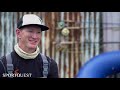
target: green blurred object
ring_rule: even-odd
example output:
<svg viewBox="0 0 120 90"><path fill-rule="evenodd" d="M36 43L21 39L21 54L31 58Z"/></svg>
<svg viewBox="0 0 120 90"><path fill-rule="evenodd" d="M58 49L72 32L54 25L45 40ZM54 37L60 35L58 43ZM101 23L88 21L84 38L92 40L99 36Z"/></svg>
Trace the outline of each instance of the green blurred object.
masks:
<svg viewBox="0 0 120 90"><path fill-rule="evenodd" d="M64 21L60 21L59 23L58 21L58 29L63 29L65 26L65 22Z"/></svg>

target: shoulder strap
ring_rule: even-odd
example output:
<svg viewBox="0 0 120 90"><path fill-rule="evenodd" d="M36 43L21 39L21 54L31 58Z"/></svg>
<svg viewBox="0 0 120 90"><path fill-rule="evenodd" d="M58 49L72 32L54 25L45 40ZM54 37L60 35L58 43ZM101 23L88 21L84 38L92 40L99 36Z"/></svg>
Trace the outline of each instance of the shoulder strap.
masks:
<svg viewBox="0 0 120 90"><path fill-rule="evenodd" d="M43 61L43 77L46 77L47 79L48 73L48 67L49 63L46 56L40 53L41 56Z"/></svg>
<svg viewBox="0 0 120 90"><path fill-rule="evenodd" d="M7 69L8 73L12 73L13 71L13 66L12 61L11 52L10 54L6 55L7 67Z"/></svg>

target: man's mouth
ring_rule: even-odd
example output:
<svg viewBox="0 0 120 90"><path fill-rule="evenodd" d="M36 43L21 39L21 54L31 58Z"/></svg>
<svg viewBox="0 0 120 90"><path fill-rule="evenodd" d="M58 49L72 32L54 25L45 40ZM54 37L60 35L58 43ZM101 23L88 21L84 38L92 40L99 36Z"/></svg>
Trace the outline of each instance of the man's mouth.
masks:
<svg viewBox="0 0 120 90"><path fill-rule="evenodd" d="M38 41L33 41L29 40L31 44L35 45L37 42Z"/></svg>

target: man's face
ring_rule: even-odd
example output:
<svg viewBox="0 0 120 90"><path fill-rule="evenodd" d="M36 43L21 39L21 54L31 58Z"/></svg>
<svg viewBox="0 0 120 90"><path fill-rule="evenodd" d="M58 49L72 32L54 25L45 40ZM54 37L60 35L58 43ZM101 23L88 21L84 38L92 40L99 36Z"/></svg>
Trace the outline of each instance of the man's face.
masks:
<svg viewBox="0 0 120 90"><path fill-rule="evenodd" d="M31 26L27 26L21 29L17 29L16 32L17 36L19 40L18 42L21 47L24 48L35 49L38 45L40 41L41 37L41 31L40 27L39 27L35 25L29 25Z"/></svg>

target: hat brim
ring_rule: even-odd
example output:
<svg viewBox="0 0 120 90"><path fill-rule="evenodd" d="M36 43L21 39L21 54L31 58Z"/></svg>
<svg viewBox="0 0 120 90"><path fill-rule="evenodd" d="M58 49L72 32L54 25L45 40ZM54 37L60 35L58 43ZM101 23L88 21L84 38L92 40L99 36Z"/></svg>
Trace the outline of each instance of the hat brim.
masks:
<svg viewBox="0 0 120 90"><path fill-rule="evenodd" d="M44 25L34 24L26 24L28 25L24 25L20 27L19 28L19 29L23 28L27 26L36 25L40 27L41 29L41 31L45 31L49 29L48 27Z"/></svg>

